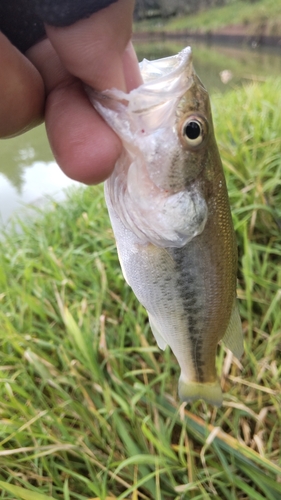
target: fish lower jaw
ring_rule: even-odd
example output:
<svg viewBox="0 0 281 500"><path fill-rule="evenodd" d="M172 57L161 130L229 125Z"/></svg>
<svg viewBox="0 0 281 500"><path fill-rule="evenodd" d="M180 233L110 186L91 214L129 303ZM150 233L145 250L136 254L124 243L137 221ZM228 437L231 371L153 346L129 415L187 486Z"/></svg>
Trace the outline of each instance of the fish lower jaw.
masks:
<svg viewBox="0 0 281 500"><path fill-rule="evenodd" d="M216 406L222 406L222 393L220 385L218 381L210 383L203 383L191 381L187 381L181 376L179 380L178 391L180 399L185 402L192 402L201 399L210 404Z"/></svg>

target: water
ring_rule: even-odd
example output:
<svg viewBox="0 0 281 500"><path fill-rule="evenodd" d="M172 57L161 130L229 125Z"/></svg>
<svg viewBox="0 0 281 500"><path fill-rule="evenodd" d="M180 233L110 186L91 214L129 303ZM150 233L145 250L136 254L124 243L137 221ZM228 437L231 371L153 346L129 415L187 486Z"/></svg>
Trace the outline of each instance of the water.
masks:
<svg viewBox="0 0 281 500"><path fill-rule="evenodd" d="M15 138L0 141L0 221L5 224L13 213L21 213L24 205L28 203L35 204L41 203L45 195L51 195L59 199L63 197L63 189L76 183L65 176L55 163L47 140L44 125ZM208 46L201 44L194 44L187 40L176 42L172 41L135 44L140 61L144 58L153 59L168 56L180 51L186 45L192 45L196 71L211 94L216 91L224 92L238 85L253 80L263 80L268 76L281 75L281 58L280 49L271 51L259 49L254 50L234 47Z"/></svg>
<svg viewBox="0 0 281 500"><path fill-rule="evenodd" d="M24 207L28 204L33 204L38 205L42 203L46 195L51 196L58 200L62 199L64 195L63 190L70 186L78 183L66 177L58 167L54 159L48 143L44 126L44 124L20 136L10 139L0 141L0 224L6 224L13 213L22 213Z"/></svg>

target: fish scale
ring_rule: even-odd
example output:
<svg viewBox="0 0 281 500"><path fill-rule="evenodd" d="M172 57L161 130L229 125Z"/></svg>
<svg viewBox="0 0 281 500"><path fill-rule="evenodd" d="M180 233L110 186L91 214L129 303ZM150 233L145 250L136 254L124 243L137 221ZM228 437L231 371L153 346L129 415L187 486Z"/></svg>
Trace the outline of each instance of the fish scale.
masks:
<svg viewBox="0 0 281 500"><path fill-rule="evenodd" d="M124 277L141 303L147 310L152 331L160 348L165 349L169 344L180 366L179 395L183 401L203 400L219 406L223 400L216 369L217 344L222 339L238 358L243 352L242 330L236 300L237 251L224 175L214 133L208 93L193 69L191 49L187 47L177 55L151 62L146 61L141 64L144 84L127 94L114 89L100 93L89 91L90 99L98 111L119 136L123 144L123 151L110 178L105 182L105 197L117 245L118 254Z"/></svg>

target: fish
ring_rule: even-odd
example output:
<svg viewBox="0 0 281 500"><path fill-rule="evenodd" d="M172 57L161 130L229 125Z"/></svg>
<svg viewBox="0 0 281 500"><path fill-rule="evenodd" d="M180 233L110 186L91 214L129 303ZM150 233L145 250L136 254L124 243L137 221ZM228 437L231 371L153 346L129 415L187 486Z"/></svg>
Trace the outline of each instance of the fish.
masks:
<svg viewBox="0 0 281 500"><path fill-rule="evenodd" d="M151 329L160 349L170 347L177 360L181 371L177 388L181 401L192 402L199 399L216 406L222 405L222 392L216 368L217 345L222 340L238 359L243 354L243 335L236 294L237 274L237 247L222 164L215 137L209 95L194 69L191 48L187 47L175 55L154 61L142 60L140 67L144 83L129 93L114 89L98 92L90 91L90 99L95 108L121 139L123 148L113 172L105 184L105 198L116 242L119 259L124 277L147 312Z"/></svg>

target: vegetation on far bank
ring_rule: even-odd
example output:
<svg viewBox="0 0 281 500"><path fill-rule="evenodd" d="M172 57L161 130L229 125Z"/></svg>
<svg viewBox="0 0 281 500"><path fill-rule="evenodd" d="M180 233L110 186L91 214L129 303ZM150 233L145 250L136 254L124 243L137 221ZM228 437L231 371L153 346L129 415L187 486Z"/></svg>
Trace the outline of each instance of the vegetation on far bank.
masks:
<svg viewBox="0 0 281 500"><path fill-rule="evenodd" d="M260 34L270 36L281 36L281 4L273 0L258 0L254 2L247 2L242 0L238 0L222 6L217 6L202 10L196 13L192 13L168 18L148 19L135 23L134 28L134 32L145 32L158 31L175 32L186 31L199 33L218 32L222 32L233 34L240 34L251 35Z"/></svg>
<svg viewBox="0 0 281 500"><path fill-rule="evenodd" d="M238 295L245 339L245 353L239 362L221 346L218 350L217 366L222 382L224 401L222 408L217 409L198 401L192 405L181 405L177 396L178 366L170 351L160 352L155 343L144 311L123 279L104 202L102 187L79 189L70 193L67 201L34 213L30 220L16 222L0 241L0 493L1 500L101 499L162 500L206 499L219 500L278 500L281 496L281 395L280 387L281 365L281 161L281 79L253 85L213 97L213 111L217 138L224 164L239 249Z"/></svg>

